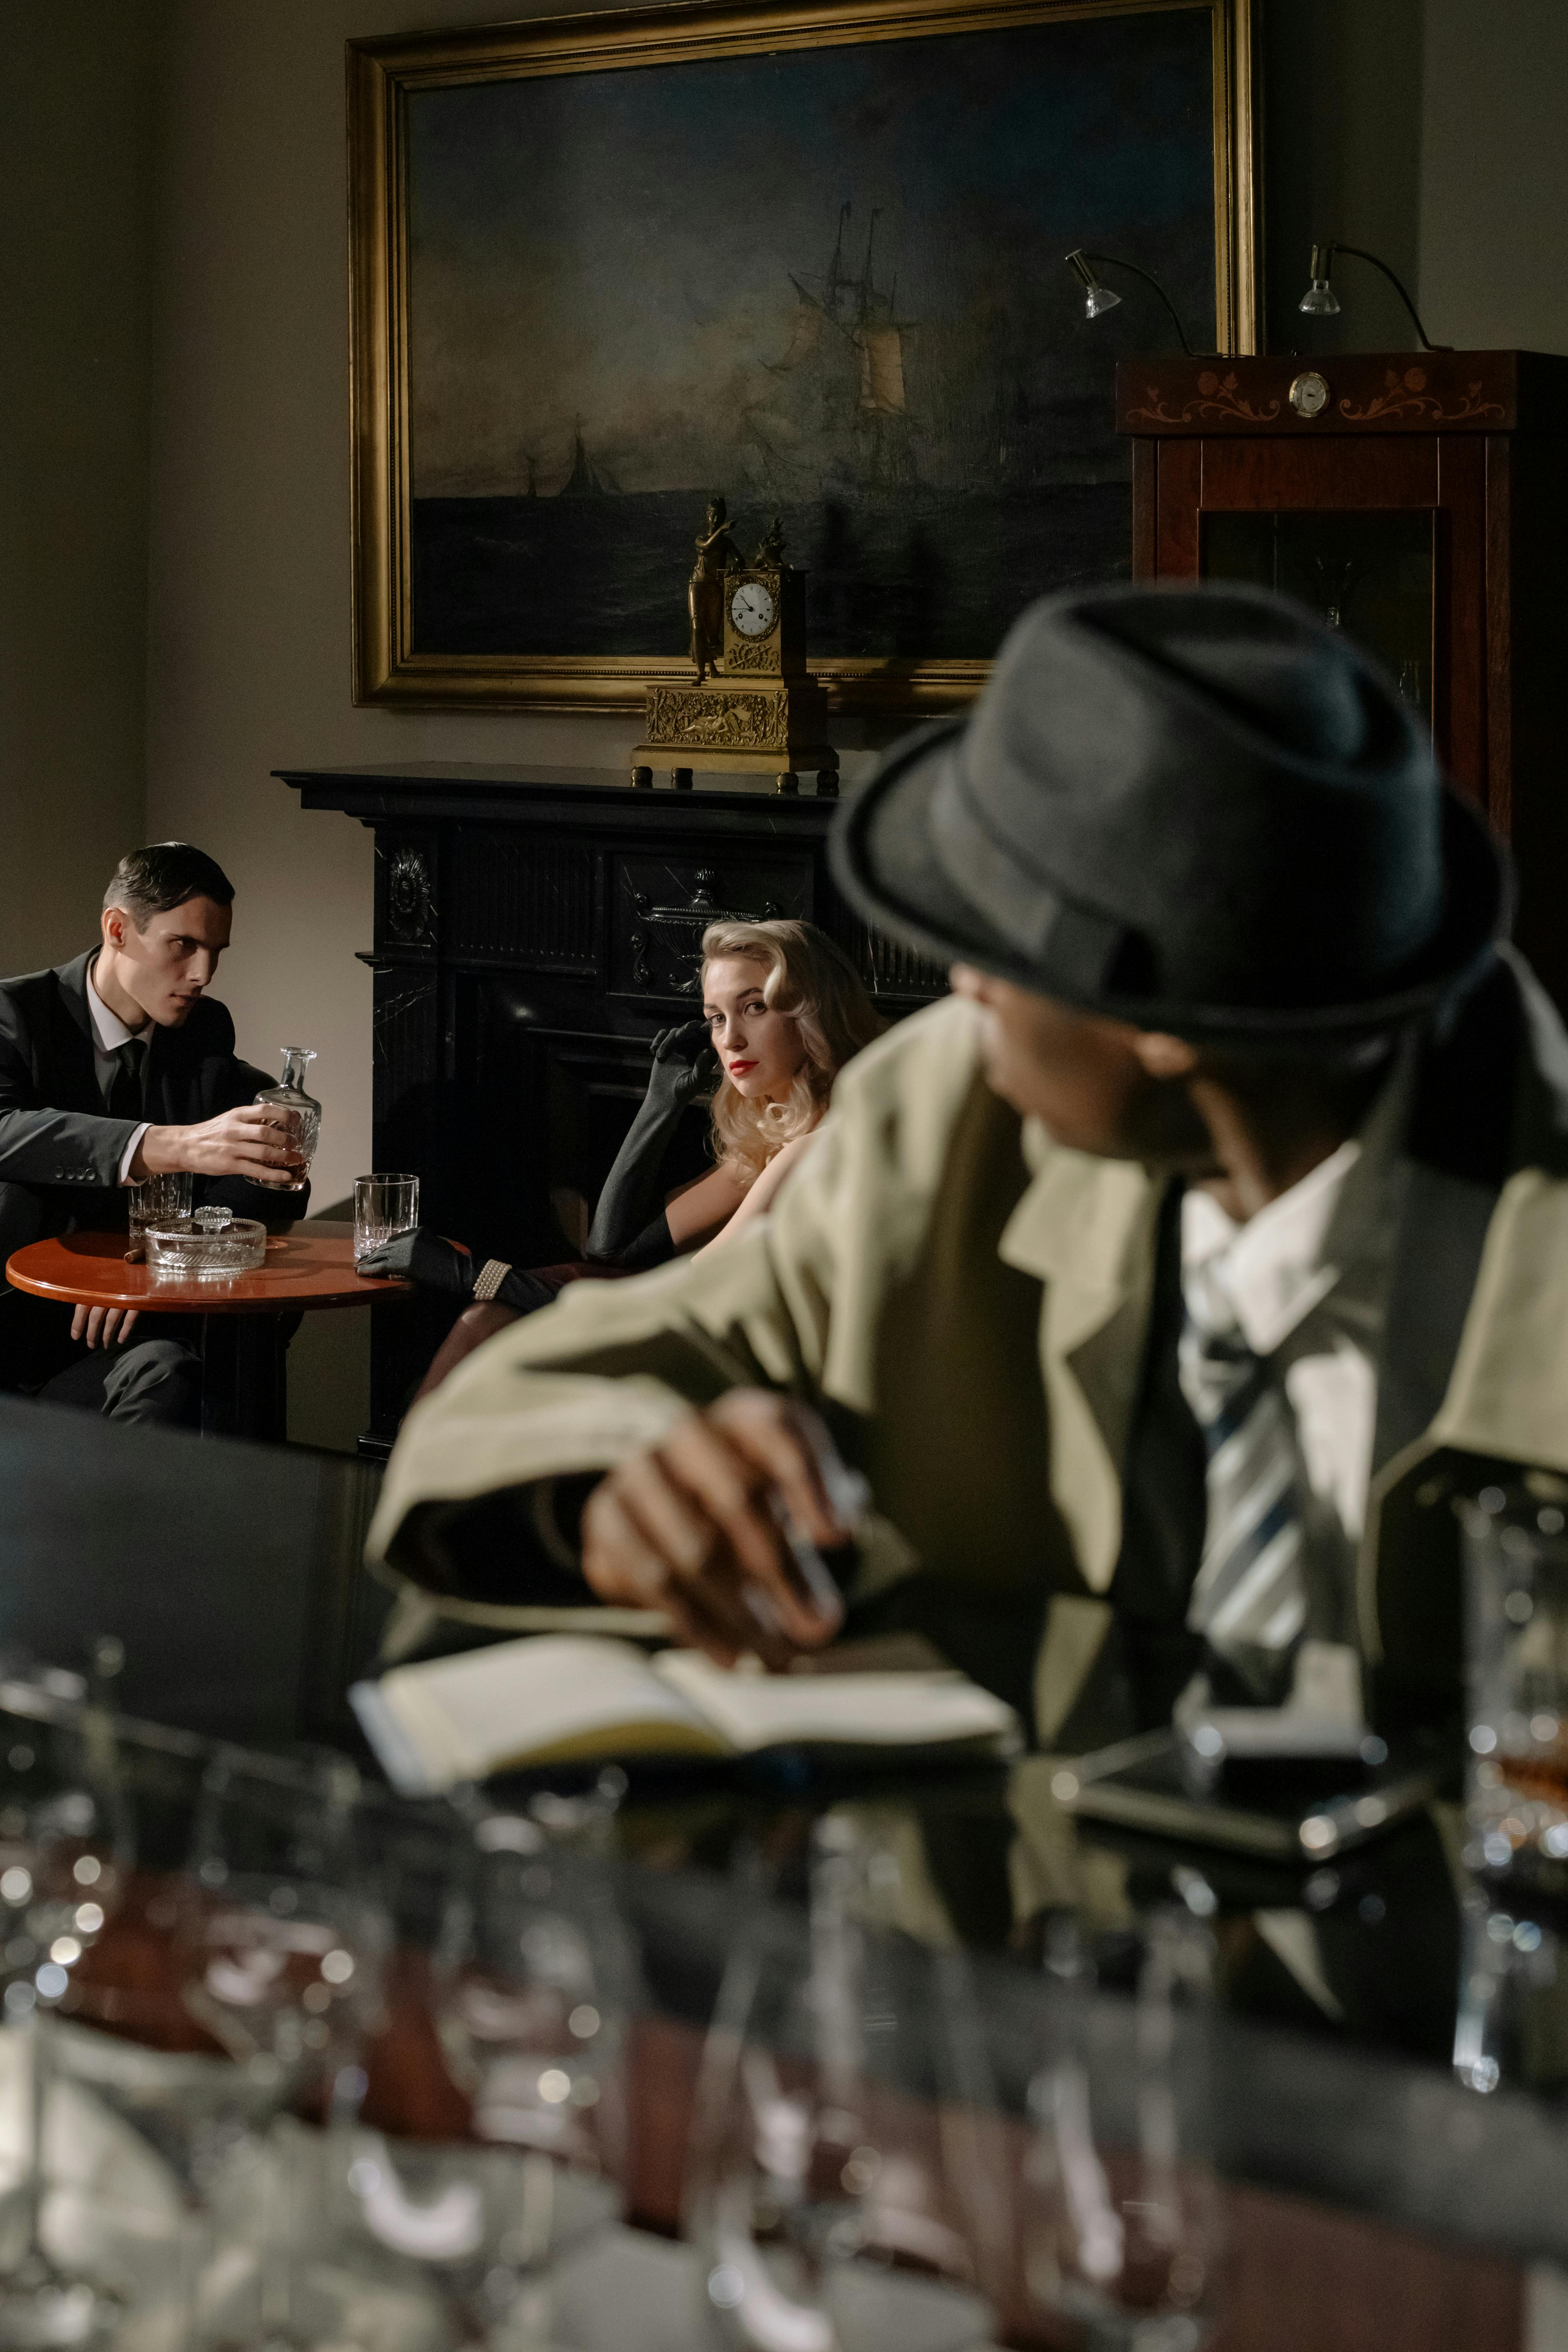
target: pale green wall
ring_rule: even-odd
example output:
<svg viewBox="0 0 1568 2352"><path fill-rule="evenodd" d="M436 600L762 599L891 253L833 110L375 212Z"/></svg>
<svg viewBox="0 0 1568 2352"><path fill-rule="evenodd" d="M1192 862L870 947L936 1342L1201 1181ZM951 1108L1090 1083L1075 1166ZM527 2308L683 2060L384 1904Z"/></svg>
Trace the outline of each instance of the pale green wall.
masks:
<svg viewBox="0 0 1568 2352"><path fill-rule="evenodd" d="M144 732L149 195L153 142L153 68L157 11L110 0L0 0L0 970L12 973L61 959L91 941L103 887L122 847L141 837L145 803Z"/></svg>

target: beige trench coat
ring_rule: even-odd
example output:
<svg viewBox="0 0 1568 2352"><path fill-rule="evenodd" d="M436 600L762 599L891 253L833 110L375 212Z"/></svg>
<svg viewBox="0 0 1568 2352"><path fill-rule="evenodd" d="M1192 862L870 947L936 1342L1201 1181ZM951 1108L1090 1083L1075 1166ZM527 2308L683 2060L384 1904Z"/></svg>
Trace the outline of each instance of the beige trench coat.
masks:
<svg viewBox="0 0 1568 2352"><path fill-rule="evenodd" d="M584 1283L485 1345L408 1417L390 1463L369 1555L426 1590L443 1583L433 1531L463 1499L609 1466L733 1383L761 1381L816 1403L870 1482L877 1516L862 1549L854 1601L917 1578L986 1620L1004 1643L1031 1625L1037 1738L1048 1746L1082 1693L1110 1620L1106 1600L1121 1545L1120 1470L1142 1363L1161 1185L1141 1168L1058 1147L989 1093L980 1071L977 1010L950 998L904 1022L846 1068L817 1141L766 1219L713 1255L617 1283ZM1357 1602L1366 1658L1447 1696L1457 1667L1456 1559L1446 1450L1568 1470L1568 1171L1557 1170L1568 1121L1568 1040L1522 967L1531 1034L1513 1166L1489 1211L1452 1375L1427 1427L1374 1480ZM461 1612L501 1627L513 1620L494 1605Z"/></svg>

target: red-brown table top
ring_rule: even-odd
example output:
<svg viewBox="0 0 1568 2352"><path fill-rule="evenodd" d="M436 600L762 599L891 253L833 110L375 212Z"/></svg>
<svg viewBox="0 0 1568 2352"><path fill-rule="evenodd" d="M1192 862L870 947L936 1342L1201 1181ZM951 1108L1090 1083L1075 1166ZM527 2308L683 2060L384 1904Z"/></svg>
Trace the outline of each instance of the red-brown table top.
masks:
<svg viewBox="0 0 1568 2352"><path fill-rule="evenodd" d="M16 1287L49 1299L104 1307L134 1307L149 1313L252 1314L368 1306L379 1298L406 1295L415 1286L404 1280L362 1277L353 1271L352 1223L299 1222L269 1236L265 1267L222 1280L180 1281L156 1276L150 1265L126 1262L126 1234L79 1232L32 1243L13 1255L6 1265L6 1278Z"/></svg>

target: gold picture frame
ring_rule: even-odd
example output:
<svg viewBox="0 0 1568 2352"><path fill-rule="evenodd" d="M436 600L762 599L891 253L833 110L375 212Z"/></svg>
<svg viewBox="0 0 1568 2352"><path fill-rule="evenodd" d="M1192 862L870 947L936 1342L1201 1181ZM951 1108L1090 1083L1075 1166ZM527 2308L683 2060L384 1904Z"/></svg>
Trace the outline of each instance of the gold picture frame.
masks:
<svg viewBox="0 0 1568 2352"><path fill-rule="evenodd" d="M353 690L356 701L405 708L452 707L609 711L637 709L647 686L687 678L690 666L677 654L452 648L437 627L416 635L416 499L412 460L416 390L411 373L410 120L425 92L736 58L756 59L940 37L1000 34L1100 18L1207 17L1212 78L1215 339L1222 353L1255 350L1258 318L1251 0L765 0L763 5L704 5L639 8L462 30L350 41L347 49L350 190ZM926 713L963 704L980 689L990 661L915 642L866 652L827 650L812 664L835 709ZM672 614L682 605L685 571L672 564L667 592ZM702 495L690 492L692 531L701 520ZM1092 217L1080 242L1095 244Z"/></svg>

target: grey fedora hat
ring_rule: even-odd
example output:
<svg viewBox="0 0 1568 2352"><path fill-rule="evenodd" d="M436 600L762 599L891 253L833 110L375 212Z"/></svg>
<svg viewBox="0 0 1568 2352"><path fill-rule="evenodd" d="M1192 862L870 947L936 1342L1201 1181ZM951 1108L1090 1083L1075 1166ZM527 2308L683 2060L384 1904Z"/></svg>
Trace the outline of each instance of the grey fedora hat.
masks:
<svg viewBox="0 0 1568 2352"><path fill-rule="evenodd" d="M1010 631L975 710L906 737L839 814L831 846L835 878L868 921L931 957L971 962L1043 993L1141 1025L1240 1043L1353 1035L1416 1017L1481 970L1507 927L1511 895L1507 861L1479 813L1442 783L1426 731L1378 667L1346 638L1282 595L1241 585L1160 584L1077 590L1035 604Z"/></svg>

